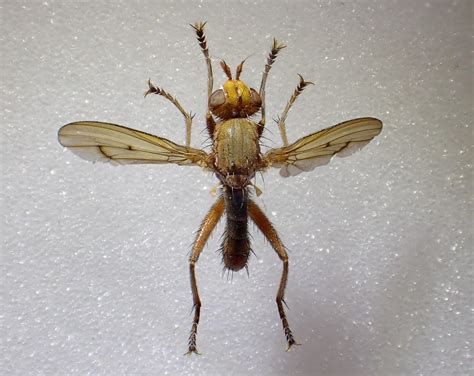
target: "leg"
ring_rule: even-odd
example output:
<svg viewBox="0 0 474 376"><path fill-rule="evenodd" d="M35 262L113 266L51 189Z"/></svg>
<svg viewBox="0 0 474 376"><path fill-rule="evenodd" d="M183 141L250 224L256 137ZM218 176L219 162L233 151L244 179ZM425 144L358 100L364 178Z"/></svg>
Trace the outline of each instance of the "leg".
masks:
<svg viewBox="0 0 474 376"><path fill-rule="evenodd" d="M214 132L216 124L214 119L211 113L209 111L206 115L206 125L208 132L209 135L210 137L212 141L214 137Z"/></svg>
<svg viewBox="0 0 474 376"><path fill-rule="evenodd" d="M286 46L274 39L271 51L267 59L264 72L263 74L259 92L262 101L261 110L261 119L258 124L260 125L259 132L261 136L261 134L265 125L265 89L267 77L272 65L281 49L285 48Z"/></svg>
<svg viewBox="0 0 474 376"><path fill-rule="evenodd" d="M204 29L207 22L200 22L190 26L195 30L197 39L198 41L206 61L207 68L208 74L208 102L213 90L213 76L211 60L209 54L209 50L208 50L206 38L204 34ZM208 104L208 107L206 115L207 119L212 118L212 116ZM208 122L209 125L209 119ZM212 138L212 133L211 136Z"/></svg>
<svg viewBox="0 0 474 376"><path fill-rule="evenodd" d="M197 327L199 322L201 303L197 286L195 271L195 265L203 248L216 225L223 214L225 206L223 197L221 196L215 204L210 209L201 225L196 237L189 260L190 264L190 272L191 284L193 299L194 317L192 327L189 338L187 355L194 353L199 354L196 347L196 343Z"/></svg>
<svg viewBox="0 0 474 376"><path fill-rule="evenodd" d="M285 334L288 346L287 351L294 345L298 345L294 338L284 311L283 303L285 303L284 296L288 275L288 257L285 249L276 231L267 217L253 201L249 200L248 205L248 211L251 219L258 227L269 241L283 263L283 269L279 287L276 298L278 310Z"/></svg>
<svg viewBox="0 0 474 376"><path fill-rule="evenodd" d="M180 104L177 99L164 90L160 88L153 85L150 80L148 82L149 88L144 95L146 96L149 94L155 94L160 95L164 97L170 101L183 115L185 119L186 131L186 146L190 147L192 118L191 114L185 111Z"/></svg>
<svg viewBox="0 0 474 376"><path fill-rule="evenodd" d="M296 89L295 89L282 114L278 119L277 122L283 142L283 146L288 146L288 141L286 133L285 121L289 111L296 99L301 93L305 88L307 86L314 83L307 81L306 82L300 74L299 76L300 80L298 85Z"/></svg>

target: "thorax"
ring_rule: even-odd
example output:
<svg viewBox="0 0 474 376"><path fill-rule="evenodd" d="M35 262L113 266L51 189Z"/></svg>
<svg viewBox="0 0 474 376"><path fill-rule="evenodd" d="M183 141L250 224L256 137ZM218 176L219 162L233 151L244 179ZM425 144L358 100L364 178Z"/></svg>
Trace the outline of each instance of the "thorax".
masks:
<svg viewBox="0 0 474 376"><path fill-rule="evenodd" d="M231 186L238 187L244 187L253 176L261 160L257 129L257 124L247 119L241 118L233 118L217 124L214 134L214 140L213 151L216 171L220 179Z"/></svg>

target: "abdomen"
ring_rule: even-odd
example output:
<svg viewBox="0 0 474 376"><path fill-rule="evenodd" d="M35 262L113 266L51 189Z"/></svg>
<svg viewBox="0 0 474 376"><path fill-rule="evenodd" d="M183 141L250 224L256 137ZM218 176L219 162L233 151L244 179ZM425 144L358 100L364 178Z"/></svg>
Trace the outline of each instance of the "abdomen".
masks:
<svg viewBox="0 0 474 376"><path fill-rule="evenodd" d="M247 263L250 252L250 243L248 233L247 192L245 188L241 189L233 189L225 185L223 192L225 201L227 222L221 250L222 250L223 262L226 268L235 271L242 269Z"/></svg>

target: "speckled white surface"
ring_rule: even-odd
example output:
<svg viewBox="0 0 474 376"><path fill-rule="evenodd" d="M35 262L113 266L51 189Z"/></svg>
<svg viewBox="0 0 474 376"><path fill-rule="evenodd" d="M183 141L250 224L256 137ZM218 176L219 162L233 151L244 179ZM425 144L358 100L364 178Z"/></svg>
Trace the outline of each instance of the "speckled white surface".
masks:
<svg viewBox="0 0 474 376"><path fill-rule="evenodd" d="M397 1L191 2L169 1L115 2L5 1L1 1L2 101L2 236L1 373L5 375L258 375L465 375L472 371L472 193L472 64L471 55L472 14L470 1ZM198 169L173 166L114 166L87 163L61 148L55 137L60 125L79 120L99 120L119 123L184 143L184 127L180 114L160 97L142 98L148 77L178 97L185 108L196 113L192 144L198 147L204 142L205 64L189 23L207 19L207 36L212 57L223 58L233 66L250 54L242 78L256 88L273 36L288 43L275 64L266 87L269 119L279 114L297 82L297 72L317 84L303 93L287 120L290 140L344 120L367 115L384 120L384 132L360 153L292 179L281 179L275 170L266 174L260 203L271 218L291 252L287 298L290 324L302 345L288 353L274 301L281 268L278 258L255 228L249 279L244 271L229 280L222 276L218 248L222 223L205 250L197 268L203 307L198 342L202 357L183 357L192 318L187 256L195 231L214 199L208 194L216 179ZM267 145L280 145L277 129L270 121ZM216 71L216 85L223 83L223 74Z"/></svg>

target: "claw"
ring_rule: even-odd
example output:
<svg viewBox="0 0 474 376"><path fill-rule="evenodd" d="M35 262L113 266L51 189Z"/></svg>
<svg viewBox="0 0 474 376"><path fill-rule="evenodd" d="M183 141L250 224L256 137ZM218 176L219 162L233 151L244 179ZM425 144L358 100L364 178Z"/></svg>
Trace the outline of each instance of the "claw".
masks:
<svg viewBox="0 0 474 376"><path fill-rule="evenodd" d="M190 346L188 352L187 352L183 355L190 356L193 354L193 353L197 355L202 355L202 354L198 352L196 347L194 346Z"/></svg>
<svg viewBox="0 0 474 376"><path fill-rule="evenodd" d="M305 81L302 75L300 74L296 74L298 75L300 80L298 85L301 89L301 92L306 86L310 85L314 85L316 84L310 81Z"/></svg>
<svg viewBox="0 0 474 376"><path fill-rule="evenodd" d="M297 346L301 345L299 342L298 344L294 338L293 334L289 328L285 328L285 334L288 346L286 350L288 352L292 347L296 345Z"/></svg>
<svg viewBox="0 0 474 376"><path fill-rule="evenodd" d="M202 33L207 22L207 21L203 22L197 22L194 24L188 24L197 32Z"/></svg>
<svg viewBox="0 0 474 376"><path fill-rule="evenodd" d="M301 344L296 342L296 341L293 340L293 341L288 342L288 346L286 350L286 352L289 352L293 346L300 346Z"/></svg>
<svg viewBox="0 0 474 376"><path fill-rule="evenodd" d="M150 94L160 94L160 89L152 84L151 80L149 78L148 83L149 89L144 93L144 97L145 97Z"/></svg>

